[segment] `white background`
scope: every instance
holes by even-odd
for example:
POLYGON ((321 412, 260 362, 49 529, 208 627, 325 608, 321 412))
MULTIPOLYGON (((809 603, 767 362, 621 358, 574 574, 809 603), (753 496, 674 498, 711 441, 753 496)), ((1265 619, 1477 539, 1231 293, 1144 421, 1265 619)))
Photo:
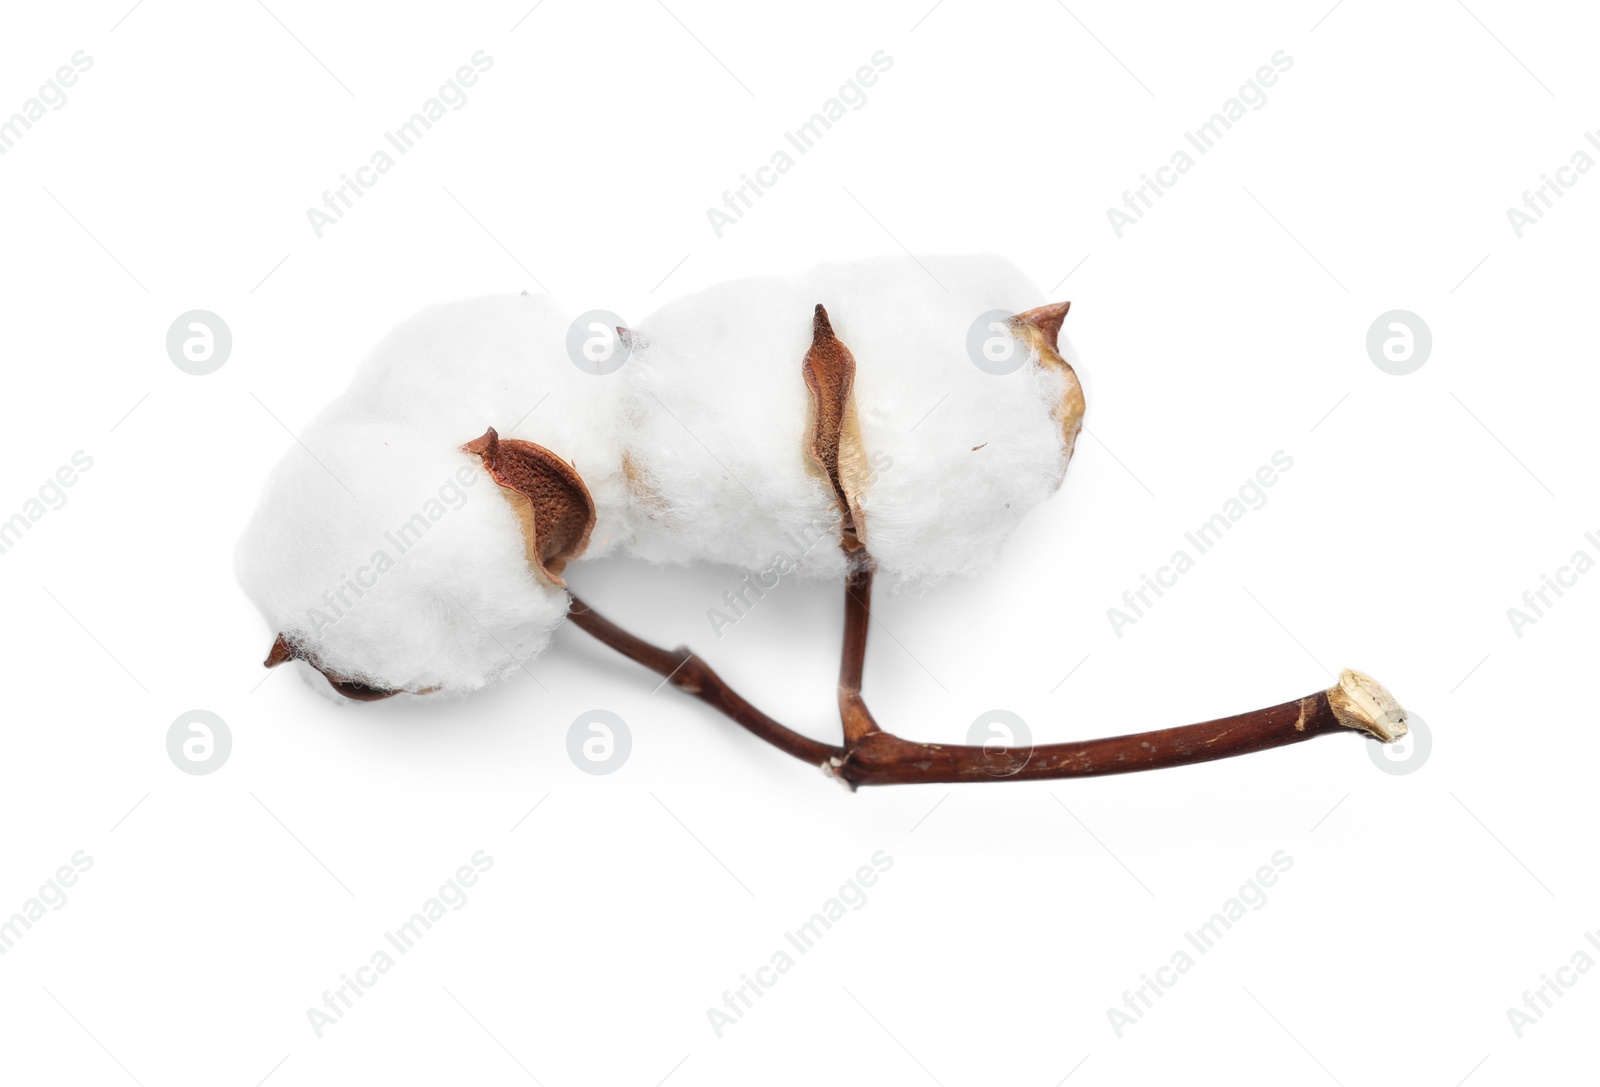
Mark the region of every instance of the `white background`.
MULTIPOLYGON (((184 1084, 499 1083, 993 1082, 1520 1083, 1585 1074, 1600 977, 1590 971, 1519 1038, 1506 1014, 1600 929, 1592 850, 1595 717, 1589 696, 1600 573, 1586 575, 1518 638, 1506 613, 1600 529, 1594 486, 1593 254, 1600 176, 1587 175, 1518 239, 1505 212, 1578 150, 1595 116, 1594 26, 1574 7, 1504 3, 1121 5, 1097 2, 746 5, 692 0, 444 6, 122 2, 7 7, 0 36, 0 116, 18 107, 80 48, 94 67, 0 159, 4 451, 0 516, 11 516, 79 449, 94 465, 0 562, 7 686, 0 915, 19 908, 79 849, 94 865, 0 960, 0 1063, 15 1082, 184 1084), (1014 260, 1071 310, 1090 415, 1065 485, 981 580, 878 603, 866 688, 880 721, 914 738, 958 740, 984 710, 1016 711, 1041 743, 1184 723, 1305 695, 1351 664, 1378 676, 1431 728, 1433 752, 1414 774, 1381 773, 1362 739, 1341 736, 1199 768, 1077 782, 842 790, 567 626, 526 677, 461 703, 336 707, 262 660, 272 634, 233 583, 231 551, 269 469, 387 327, 430 302, 544 286, 571 307, 635 314, 714 281, 903 248, 919 253, 993 251, 1014 260), (1105 612, 1281 448, 1295 467, 1146 617, 1116 637, 1105 612), (319 240, 305 214, 480 48, 495 63, 450 115, 319 240), (495 863, 454 911, 318 1039, 305 1015, 478 849, 495 863), (705 214, 880 49, 893 68, 742 220, 716 237, 705 214), (1294 67, 1142 220, 1116 237, 1105 214, 1281 49, 1294 67), (1294 864, 1253 910, 1119 1038, 1106 1015, 1280 849, 1294 864), (880 849, 894 867, 721 1038, 706 1015, 880 849), (182 374, 164 352, 167 325, 194 307, 223 316, 235 347, 213 376, 182 374), (234 751, 212 776, 181 774, 165 753, 168 724, 197 707, 228 721, 234 751), (597 707, 628 721, 632 758, 610 777, 580 773, 565 753, 568 724, 597 707), (1367 327, 1394 307, 1422 315, 1435 343, 1421 371, 1395 378, 1367 358, 1367 327)), ((572 570, 575 590, 659 644, 690 643, 758 704, 812 735, 834 739, 839 592, 788 583, 719 641, 704 616, 738 573, 605 562, 572 570)))

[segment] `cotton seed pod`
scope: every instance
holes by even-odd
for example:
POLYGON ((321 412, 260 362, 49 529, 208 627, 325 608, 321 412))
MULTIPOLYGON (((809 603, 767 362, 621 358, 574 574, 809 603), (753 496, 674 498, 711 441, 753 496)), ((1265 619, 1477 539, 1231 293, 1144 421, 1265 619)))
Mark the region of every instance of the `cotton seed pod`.
POLYGON ((401 325, 372 353, 347 392, 319 417, 274 475, 238 553, 239 577, 277 632, 268 665, 303 659, 347 697, 369 699, 399 693, 468 692, 511 672, 542 650, 568 608, 562 573, 569 560, 620 552, 658 561, 712 561, 840 578, 854 554, 871 553, 885 572, 904 581, 934 581, 986 566, 1020 518, 1059 485, 1083 413, 1082 391, 1056 340, 1066 305, 1033 307, 1038 295, 1014 267, 994 258, 954 257, 831 265, 804 276, 727 284, 671 305, 623 336, 634 353, 621 375, 586 373, 567 356, 568 319, 553 302, 539 297, 491 298, 436 307, 401 325), (973 329, 1016 356, 999 369, 976 365, 973 329))
POLYGON ((583 373, 566 356, 569 317, 546 298, 507 295, 435 307, 400 325, 368 356, 348 391, 317 418, 277 468, 237 551, 239 580, 278 635, 267 663, 304 659, 348 697, 373 698, 395 693, 466 693, 514 671, 543 649, 569 606, 560 571, 577 554, 604 554, 625 537, 626 494, 619 459, 620 384, 583 373))
POLYGON ((1018 271, 995 258, 954 257, 827 266, 805 276, 730 284, 672 305, 620 338, 639 358, 632 368, 591 358, 582 331, 608 331, 597 310, 570 324, 549 300, 494 298, 436 308, 400 326, 369 358, 348 391, 316 420, 277 471, 238 551, 239 577, 277 632, 266 665, 305 661, 348 699, 469 692, 526 665, 568 613, 580 629, 723 713, 752 734, 850 785, 1048 779, 1145 770, 1241 755, 1346 730, 1392 744, 1408 732, 1406 711, 1371 677, 1346 669, 1335 687, 1245 714, 1133 735, 1009 749, 908 741, 880 727, 861 693, 876 570, 902 583, 936 581, 987 566, 1018 521, 1059 486, 1082 425, 1085 398, 1059 332, 1068 304, 1043 304, 1018 271), (842 747, 794 731, 754 707, 689 649, 663 650, 620 627, 564 591, 567 563, 609 551, 845 576, 844 628, 838 686, 842 747))
POLYGON ((807 575, 842 577, 840 516, 827 478, 807 464, 806 445, 811 398, 801 364, 811 343, 815 285, 800 279, 748 279, 720 285, 663 307, 631 329, 632 355, 621 373, 630 387, 622 456, 634 510, 631 553, 651 561, 671 563, 716 562, 754 570, 766 569, 780 553, 807 575))
POLYGON ((631 388, 623 460, 634 503, 635 553, 660 562, 717 561, 752 569, 769 568, 779 556, 807 576, 840 577, 850 549, 863 544, 893 580, 924 583, 976 572, 989 564, 1024 515, 1058 488, 1083 418, 1083 392, 1058 336, 1066 306, 1043 306, 1039 293, 1015 267, 996 257, 887 258, 824 266, 802 276, 745 280, 716 287, 663 307, 633 329, 634 353, 626 372, 631 388), (1011 365, 989 365, 975 328, 1015 354, 1011 365))

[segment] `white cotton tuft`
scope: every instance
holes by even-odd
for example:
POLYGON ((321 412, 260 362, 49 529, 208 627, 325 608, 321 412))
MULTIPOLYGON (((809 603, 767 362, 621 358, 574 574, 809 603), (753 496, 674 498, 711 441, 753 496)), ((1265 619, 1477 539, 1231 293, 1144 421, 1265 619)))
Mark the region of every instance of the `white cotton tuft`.
POLYGON ((891 581, 921 585, 978 572, 994 563, 1001 547, 1027 514, 1059 488, 1068 453, 1055 411, 1066 385, 1065 375, 1044 365, 1014 338, 1018 367, 996 374, 978 367, 968 341, 973 321, 992 310, 1016 315, 1044 303, 1042 294, 1015 265, 996 257, 954 256, 860 262, 818 271, 832 296, 824 299, 836 333, 856 358, 855 395, 863 448, 873 474, 859 497, 866 546, 891 581))
POLYGON ((1058 488, 1069 452, 1057 414, 1068 380, 1017 339, 1018 368, 991 374, 974 362, 969 334, 978 317, 993 310, 1015 315, 1040 305, 1041 294, 1015 266, 995 256, 893 257, 826 265, 799 276, 758 278, 722 285, 670 304, 640 323, 636 350, 627 367, 632 396, 625 439, 637 537, 629 552, 659 562, 715 561, 761 570, 783 555, 810 576, 841 577, 840 516, 833 488, 807 455, 812 405, 801 367, 813 340, 812 308, 823 305, 836 336, 856 360, 853 396, 866 479, 852 495, 864 515, 859 535, 890 582, 923 584, 973 574, 994 562, 1001 545, 1028 512, 1058 488))
POLYGON ((760 278, 719 285, 663 307, 635 327, 635 349, 624 369, 631 397, 625 436, 625 461, 632 486, 634 540, 629 553, 658 563, 719 562, 754 570, 770 568, 779 555, 810 576, 840 577, 845 569, 839 547, 840 519, 831 487, 805 458, 810 398, 801 367, 812 340, 813 288, 802 279, 760 278))
POLYGON ((1081 390, 1052 336, 1063 309, 1021 326, 1009 318, 1040 305, 1041 295, 1013 265, 993 257, 879 258, 727 284, 670 304, 632 329, 630 359, 610 375, 579 368, 566 353, 570 319, 546 297, 493 297, 435 307, 402 324, 375 348, 344 395, 319 416, 276 470, 237 552, 238 577, 281 639, 272 656, 304 658, 353 698, 395 691, 465 693, 514 672, 546 646, 570 599, 543 564, 583 548, 582 522, 567 515, 583 488, 593 500, 595 521, 580 559, 620 552, 658 562, 716 561, 754 570, 840 579, 847 569, 836 481, 812 454, 824 415, 837 430, 837 485, 848 494, 856 533, 891 586, 930 583, 983 570, 1027 513, 1059 487, 1082 410, 1081 390), (1015 366, 980 365, 980 350, 1011 345, 1015 366), (535 443, 577 472, 582 489, 545 455, 505 440, 535 443), (819 408, 807 383, 808 373, 832 399, 819 408), (853 358, 853 381, 846 401, 837 392, 853 358))
POLYGON ((401 324, 384 338, 361 368, 344 398, 359 403, 365 413, 409 424, 432 439, 458 447, 494 427, 502 438, 537 442, 574 466, 595 501, 598 519, 584 558, 604 557, 627 539, 628 498, 619 454, 622 403, 627 390, 614 377, 587 372, 570 361, 565 343, 572 316, 544 295, 499 295, 434 306, 401 324))
POLYGON ((347 392, 319 416, 277 468, 237 552, 239 580, 277 633, 327 675, 380 690, 468 692, 514 671, 542 650, 567 610, 567 594, 531 569, 516 513, 477 458, 459 448, 490 428, 542 445, 576 465, 597 499, 609 495, 590 547, 603 552, 624 536, 616 518, 625 513, 617 437, 617 386, 577 370, 565 353, 568 320, 547 298, 493 297, 435 307, 400 325, 367 359, 347 392))

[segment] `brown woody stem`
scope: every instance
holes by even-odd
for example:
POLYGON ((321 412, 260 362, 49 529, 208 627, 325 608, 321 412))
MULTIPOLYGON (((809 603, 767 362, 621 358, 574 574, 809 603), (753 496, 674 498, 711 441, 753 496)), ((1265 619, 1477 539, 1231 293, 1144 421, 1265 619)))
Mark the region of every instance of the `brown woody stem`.
POLYGON ((845 553, 849 565, 845 586, 845 620, 838 698, 846 748, 853 748, 864 739, 880 730, 861 695, 870 613, 870 603, 875 565, 869 554, 863 549, 845 553))
POLYGON ((984 781, 1011 778, 1021 780, 1104 775, 1165 768, 1241 755, 1299 742, 1346 727, 1334 716, 1325 691, 1299 699, 1222 719, 1144 733, 1027 748, 1005 749, 910 742, 884 732, 867 738, 853 749, 839 775, 857 784, 984 781))
MULTIPOLYGON (((1242 755, 1300 742, 1325 734, 1353 731, 1390 743, 1406 734, 1405 712, 1380 684, 1359 672, 1345 670, 1334 687, 1277 705, 1211 721, 1136 734, 1012 750, 910 741, 845 718, 846 746, 837 748, 796 733, 749 704, 686 647, 668 651, 627 633, 573 596, 569 618, 595 638, 721 711, 734 722, 787 753, 822 767, 851 786, 1004 780, 1032 780, 1105 775, 1171 767, 1242 755)), ((840 683, 841 710, 845 708, 847 691, 857 705, 867 618, 865 596, 854 591, 847 597, 845 654, 840 683)), ((870 591, 871 567, 862 575, 852 572, 857 587, 870 591)), ((872 721, 861 704, 864 722, 872 721)))
POLYGON ((604 644, 662 676, 674 686, 706 702, 752 733, 790 755, 819 766, 844 755, 843 749, 819 742, 797 733, 766 715, 735 692, 702 660, 684 646, 669 651, 638 638, 601 616, 577 597, 571 594, 570 620, 604 644))

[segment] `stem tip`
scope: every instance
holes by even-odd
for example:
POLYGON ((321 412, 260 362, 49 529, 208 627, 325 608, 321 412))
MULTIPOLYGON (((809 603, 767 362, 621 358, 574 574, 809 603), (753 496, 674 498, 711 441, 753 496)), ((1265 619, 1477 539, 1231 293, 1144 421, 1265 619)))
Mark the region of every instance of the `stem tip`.
POLYGON ((1340 724, 1353 730, 1364 732, 1383 743, 1394 743, 1408 734, 1407 713, 1390 692, 1372 677, 1353 669, 1345 669, 1340 675, 1337 685, 1326 692, 1329 703, 1340 724))

